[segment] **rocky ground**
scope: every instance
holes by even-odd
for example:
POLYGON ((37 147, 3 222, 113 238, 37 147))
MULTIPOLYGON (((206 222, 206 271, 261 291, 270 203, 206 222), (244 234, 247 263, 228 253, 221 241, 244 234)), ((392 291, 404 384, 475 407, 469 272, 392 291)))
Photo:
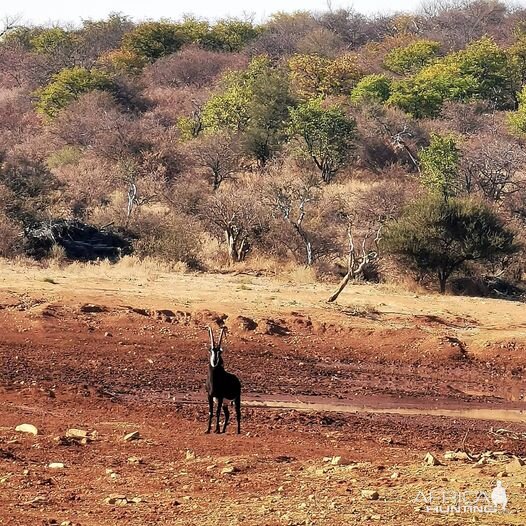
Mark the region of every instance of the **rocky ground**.
POLYGON ((143 274, 133 269, 123 275, 111 270, 49 270, 4 267, 0 279, 0 425, 0 524, 141 525, 200 525, 479 524, 523 525, 526 520, 526 470, 520 458, 526 457, 526 426, 523 420, 523 372, 526 365, 526 305, 514 302, 415 295, 377 287, 355 286, 344 292, 336 308, 324 303, 329 288, 322 285, 290 283, 243 275, 227 276, 143 274), (207 365, 207 325, 228 328, 224 357, 227 368, 242 378, 244 393, 242 434, 205 435, 206 415, 203 387, 207 365), (449 504, 492 504, 490 495, 499 479, 508 495, 507 510, 479 509, 447 514, 449 504))

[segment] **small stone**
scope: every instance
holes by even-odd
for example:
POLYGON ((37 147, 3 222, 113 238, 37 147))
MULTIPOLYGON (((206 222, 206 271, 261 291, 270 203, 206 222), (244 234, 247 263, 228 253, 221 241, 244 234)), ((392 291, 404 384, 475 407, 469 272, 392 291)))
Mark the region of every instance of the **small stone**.
POLYGON ((47 466, 51 469, 62 469, 65 467, 63 463, 62 463, 54 462, 56 463, 51 463, 47 466))
POLYGON ((127 458, 127 462, 130 464, 139 465, 137 464, 142 464, 143 462, 142 458, 134 456, 127 458))
POLYGON ((21 424, 17 426, 16 425, 15 431, 23 433, 26 433, 34 435, 38 435, 39 431, 34 425, 30 424, 21 424))
POLYGON ((208 466, 207 465, 206 470, 210 471, 211 470, 212 470, 218 466, 216 464, 212 464, 208 466))
POLYGON ((137 440, 141 438, 139 431, 136 431, 129 433, 124 436, 124 441, 130 441, 137 440))
POLYGON ((366 499, 369 500, 378 500, 379 498, 379 493, 375 490, 362 490, 361 492, 361 496, 366 499))
POLYGON ((87 438, 89 433, 87 431, 79 429, 73 428, 71 428, 66 431, 65 435, 67 438, 80 439, 78 440, 87 438))
POLYGON ((400 472, 393 472, 390 477, 393 480, 398 479, 400 474, 398 473, 400 472))
POLYGON ((104 501, 108 504, 119 504, 123 501, 126 501, 126 496, 121 494, 110 494, 104 501))
POLYGON ((192 499, 192 497, 190 496, 183 496, 183 500, 188 501, 192 499))
POLYGON ((506 463, 505 469, 507 473, 514 473, 520 471, 522 471, 524 466, 524 462, 522 459, 518 457, 514 457, 507 465, 506 463))
POLYGON ((196 456, 195 452, 191 450, 187 450, 185 456, 186 460, 193 460, 197 457, 196 456))
POLYGON ((355 463, 346 458, 340 456, 336 456, 331 458, 331 465, 342 466, 347 466, 355 463))
POLYGON ((239 470, 234 466, 227 466, 221 470, 221 474, 225 475, 229 474, 233 474, 237 472, 239 470))
POLYGON ((424 461, 427 465, 432 466, 441 466, 442 464, 433 454, 428 452, 424 457, 424 461))
POLYGON ((500 471, 502 472, 497 473, 496 477, 499 478, 508 477, 508 473, 504 471, 500 471))
POLYGON ((104 336, 107 337, 112 337, 112 333, 108 332, 105 332, 104 336))

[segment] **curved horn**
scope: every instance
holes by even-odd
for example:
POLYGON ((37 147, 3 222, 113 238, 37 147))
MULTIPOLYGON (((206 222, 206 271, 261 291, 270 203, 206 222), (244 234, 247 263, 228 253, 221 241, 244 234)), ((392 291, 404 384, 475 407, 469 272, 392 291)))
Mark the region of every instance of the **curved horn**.
POLYGON ((213 347, 215 346, 213 333, 211 328, 210 326, 206 327, 208 328, 210 341, 211 346, 213 347))
POLYGON ((218 346, 220 349, 221 345, 221 344, 225 330, 226 329, 222 328, 220 334, 219 342, 218 346))

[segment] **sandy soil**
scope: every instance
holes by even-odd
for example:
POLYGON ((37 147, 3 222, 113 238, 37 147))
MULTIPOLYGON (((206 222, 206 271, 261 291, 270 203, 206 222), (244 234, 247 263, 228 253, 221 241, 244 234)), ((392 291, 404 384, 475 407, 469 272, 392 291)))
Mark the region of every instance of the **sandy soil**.
POLYGON ((383 286, 350 285, 334 306, 324 303, 331 287, 246 275, 169 274, 133 266, 38 269, 4 265, 0 267, 0 524, 145 525, 211 525, 468 524, 523 525, 526 521, 526 467, 516 466, 507 456, 480 466, 471 461, 444 461, 447 450, 500 451, 526 457, 523 391, 526 362, 526 304, 507 301, 411 294, 383 286), (205 326, 228 328, 224 357, 227 369, 241 377, 244 396, 242 434, 204 435, 207 411, 203 387, 207 371, 207 337, 205 326), (426 511, 421 495, 461 492, 491 492, 498 477, 508 492, 508 508, 497 513, 426 511), (93 433, 85 445, 64 437, 70 427, 93 433), (14 431, 22 423, 34 424, 40 432, 37 436, 14 431), (430 467, 422 462, 426 453, 433 452, 443 465, 430 467), (515 438, 489 432, 500 428, 516 432, 515 438), (138 430, 140 439, 125 442, 125 434, 138 430), (362 495, 363 490, 378 491, 377 501, 362 495), (342 456, 340 464, 330 463, 333 456, 342 456), (64 463, 64 468, 49 468, 50 463, 64 463))

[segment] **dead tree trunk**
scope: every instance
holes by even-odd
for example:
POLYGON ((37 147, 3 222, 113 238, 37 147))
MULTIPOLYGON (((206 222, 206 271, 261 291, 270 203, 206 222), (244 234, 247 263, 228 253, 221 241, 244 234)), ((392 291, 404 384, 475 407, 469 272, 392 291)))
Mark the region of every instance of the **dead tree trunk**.
POLYGON ((243 235, 242 231, 237 228, 233 225, 229 225, 225 230, 225 234, 227 245, 229 259, 231 263, 239 262, 244 260, 249 250, 249 244, 246 236, 243 235))
POLYGON ((372 233, 370 232, 365 235, 362 241, 361 248, 361 253, 359 256, 356 250, 353 232, 353 226, 350 221, 347 228, 348 246, 347 272, 339 284, 335 292, 328 298, 327 302, 334 302, 350 281, 355 279, 358 276, 363 273, 365 266, 378 258, 378 249, 382 227, 380 226, 376 232, 374 240, 374 250, 367 248, 367 242, 372 233))

